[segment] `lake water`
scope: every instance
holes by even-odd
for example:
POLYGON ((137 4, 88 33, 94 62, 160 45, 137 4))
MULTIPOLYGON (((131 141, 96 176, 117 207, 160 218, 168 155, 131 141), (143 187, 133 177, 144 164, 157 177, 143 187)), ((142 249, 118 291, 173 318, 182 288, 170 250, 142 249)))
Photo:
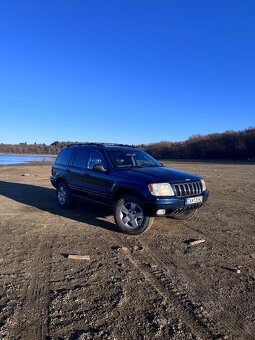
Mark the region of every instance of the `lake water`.
POLYGON ((0 165, 9 165, 27 163, 37 161, 35 162, 46 161, 52 161, 56 158, 52 157, 44 156, 39 156, 21 155, 16 155, 4 154, 0 154, 0 165))

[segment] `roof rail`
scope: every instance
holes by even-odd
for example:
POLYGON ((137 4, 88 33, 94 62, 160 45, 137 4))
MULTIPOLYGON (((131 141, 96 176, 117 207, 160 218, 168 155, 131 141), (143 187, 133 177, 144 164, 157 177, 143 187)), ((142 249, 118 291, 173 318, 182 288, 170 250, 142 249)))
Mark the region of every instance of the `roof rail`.
POLYGON ((102 145, 107 146, 118 146, 129 147, 134 148, 137 146, 133 145, 125 144, 111 143, 105 143, 102 145))
POLYGON ((88 142, 86 143, 74 143, 67 145, 67 147, 78 146, 95 145, 93 146, 103 146, 103 144, 101 143, 92 143, 88 142))
POLYGON ((109 143, 96 143, 98 142, 94 143, 88 142, 86 143, 74 143, 67 145, 67 147, 78 146, 86 146, 88 145, 101 147, 106 146, 121 146, 125 147, 136 148, 136 146, 132 145, 125 144, 109 143))

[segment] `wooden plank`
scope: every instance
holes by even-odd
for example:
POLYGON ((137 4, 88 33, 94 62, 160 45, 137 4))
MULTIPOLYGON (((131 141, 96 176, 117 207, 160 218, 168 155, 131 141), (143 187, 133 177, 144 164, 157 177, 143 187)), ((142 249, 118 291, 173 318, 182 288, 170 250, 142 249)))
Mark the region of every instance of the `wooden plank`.
POLYGON ((85 260, 90 261, 90 256, 88 255, 75 255, 69 254, 68 257, 69 259, 78 260, 85 260))
POLYGON ((205 242, 205 239, 202 239, 198 240, 190 241, 189 244, 191 246, 203 243, 205 242))

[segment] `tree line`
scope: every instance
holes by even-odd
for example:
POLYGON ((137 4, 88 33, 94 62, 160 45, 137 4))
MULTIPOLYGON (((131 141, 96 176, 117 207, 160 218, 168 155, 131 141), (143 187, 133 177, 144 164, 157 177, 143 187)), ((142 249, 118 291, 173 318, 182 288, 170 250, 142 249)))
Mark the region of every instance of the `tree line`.
POLYGON ((33 144, 28 144, 27 142, 23 142, 18 144, 6 144, 0 143, 0 153, 4 153, 25 154, 36 154, 40 155, 41 154, 54 155, 58 154, 61 149, 70 144, 73 144, 70 142, 62 142, 56 141, 49 145, 48 145, 44 143, 40 144, 35 143, 33 144))
MULTIPOLYGON (((146 145, 142 144, 136 146, 143 149, 153 156, 158 159, 251 159, 255 160, 255 127, 254 127, 240 131, 227 131, 223 133, 216 133, 205 135, 196 135, 191 137, 187 140, 182 142, 177 142, 163 141, 146 145)), ((35 144, 29 144, 25 142, 17 144, 0 144, 0 153, 33 154, 58 154, 61 149, 66 146, 74 142, 64 142, 56 141, 49 145, 33 143, 35 144)))
POLYGON ((164 141, 147 145, 142 145, 145 151, 146 151, 156 158, 161 159, 241 159, 251 159, 255 160, 255 128, 250 128, 245 130, 236 132, 234 131, 227 131, 223 133, 216 133, 205 135, 196 135, 183 142, 172 142, 164 141))

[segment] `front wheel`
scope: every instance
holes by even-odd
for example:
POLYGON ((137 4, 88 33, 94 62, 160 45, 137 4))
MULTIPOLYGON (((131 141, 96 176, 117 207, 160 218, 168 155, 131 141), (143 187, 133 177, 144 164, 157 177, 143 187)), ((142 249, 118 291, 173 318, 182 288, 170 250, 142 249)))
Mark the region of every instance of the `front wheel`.
POLYGON ((131 196, 127 195, 119 199, 115 205, 114 214, 115 223, 120 229, 123 232, 134 235, 140 234, 146 230, 148 230, 152 224, 153 221, 154 220, 147 216, 143 205, 135 196, 131 196))
POLYGON ((71 207, 73 201, 72 196, 70 192, 70 190, 66 182, 62 181, 57 185, 56 196, 57 202, 59 207, 66 209, 71 207))

